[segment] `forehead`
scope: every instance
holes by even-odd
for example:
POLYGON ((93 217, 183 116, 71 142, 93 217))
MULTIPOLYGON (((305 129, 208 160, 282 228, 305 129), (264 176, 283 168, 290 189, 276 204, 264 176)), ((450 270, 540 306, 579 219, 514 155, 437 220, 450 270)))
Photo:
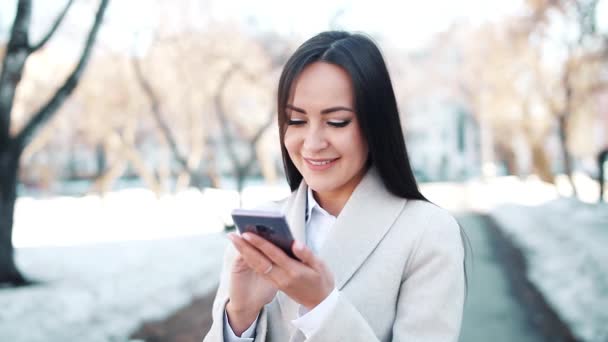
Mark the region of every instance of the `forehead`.
POLYGON ((353 88, 351 79, 348 73, 341 67, 325 62, 315 62, 306 67, 295 81, 292 97, 295 106, 349 105, 353 105, 353 88))

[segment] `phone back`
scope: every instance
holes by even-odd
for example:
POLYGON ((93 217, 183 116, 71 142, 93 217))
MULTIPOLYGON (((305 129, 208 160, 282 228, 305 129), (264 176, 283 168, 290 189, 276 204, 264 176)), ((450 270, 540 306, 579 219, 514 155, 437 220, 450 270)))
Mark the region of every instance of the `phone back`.
POLYGON ((233 219, 240 233, 250 232, 258 235, 269 241, 284 251, 288 255, 293 258, 297 259, 293 253, 291 247, 294 240, 285 217, 281 213, 269 211, 240 209, 235 209, 232 213, 233 219))

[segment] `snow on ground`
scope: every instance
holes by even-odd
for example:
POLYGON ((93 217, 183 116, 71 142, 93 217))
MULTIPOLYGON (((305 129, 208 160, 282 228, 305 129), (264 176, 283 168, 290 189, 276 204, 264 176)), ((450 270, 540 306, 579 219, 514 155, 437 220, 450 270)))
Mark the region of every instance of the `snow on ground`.
MULTIPOLYGON (((62 197, 39 199, 20 197, 16 205, 14 239, 17 266, 27 275, 41 282, 40 285, 17 289, 0 288, 0 341, 23 342, 52 341, 125 341, 143 320, 166 318, 170 313, 189 303, 193 296, 206 294, 216 287, 226 240, 222 231, 225 223, 231 223, 230 210, 239 205, 237 192, 209 188, 203 192, 191 190, 158 198, 149 191, 141 189, 125 189, 104 196, 62 197)), ((242 195, 243 207, 252 207, 268 201, 284 197, 290 192, 286 186, 251 186, 242 195)))
MULTIPOLYGON (((41 199, 29 197, 19 197, 15 210, 15 225, 13 239, 14 247, 56 246, 75 245, 86 243, 132 240, 145 240, 212 233, 222 231, 225 224, 231 223, 230 210, 239 206, 238 192, 208 188, 203 191, 192 189, 173 194, 166 194, 158 197, 151 191, 140 188, 132 188, 109 193, 105 196, 91 195, 80 197, 64 196, 41 199)), ((269 201, 282 198, 290 194, 287 186, 258 186, 247 187, 242 195, 243 207, 250 207, 269 201)))
POLYGON ((518 205, 504 205, 494 209, 491 213, 499 225, 514 241, 522 249, 528 264, 528 278, 534 283, 557 313, 571 328, 573 332, 583 340, 601 342, 608 341, 608 235, 608 205, 589 204, 567 199, 558 199, 539 206, 529 207, 518 205))
POLYGON ((125 341, 144 319, 163 319, 170 313, 189 303, 193 296, 206 294, 214 288, 221 265, 221 256, 226 240, 221 233, 203 236, 150 241, 134 241, 66 247, 50 247, 22 248, 17 251, 17 262, 24 273, 44 282, 40 285, 14 290, 0 289, 0 341, 23 342, 54 341, 125 341))
MULTIPOLYGON (((161 319, 189 302, 192 296, 208 293, 216 284, 226 240, 221 232, 225 223, 231 223, 230 211, 240 204, 235 191, 207 189, 203 192, 192 190, 158 197, 144 189, 125 189, 101 196, 37 198, 20 197, 16 205, 14 239, 17 263, 25 274, 42 281, 41 285, 19 289, 0 289, 0 341, 124 341, 143 319, 161 319)), ((607 207, 556 199, 570 191, 562 176, 558 180, 558 188, 532 178, 522 180, 510 176, 483 181, 473 181, 463 184, 445 183, 423 184, 420 189, 432 201, 452 211, 473 210, 491 213, 522 249, 529 264, 530 278, 577 335, 589 341, 606 341, 608 316, 603 309, 608 307, 608 280, 605 266, 608 262, 608 211, 607 207)), ((286 185, 272 186, 257 185, 246 188, 242 197, 242 207, 251 207, 287 196, 289 191, 286 185)), ((597 185, 585 177, 577 176, 581 197, 587 202, 597 201, 597 185)))

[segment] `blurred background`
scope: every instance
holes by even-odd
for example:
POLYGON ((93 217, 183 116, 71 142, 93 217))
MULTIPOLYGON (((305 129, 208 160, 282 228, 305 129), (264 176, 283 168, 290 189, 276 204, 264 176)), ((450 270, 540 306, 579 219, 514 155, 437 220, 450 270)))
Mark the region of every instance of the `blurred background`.
POLYGON ((313 0, 305 2, 228 0, 68 0, 3 0, 0 4, 0 282, 0 341, 200 341, 210 323, 209 310, 218 280, 232 210, 286 197, 289 193, 282 167, 276 120, 275 99, 279 73, 290 54, 308 37, 328 29, 366 32, 380 45, 391 73, 411 161, 424 195, 455 214, 469 237, 469 289, 461 341, 608 341, 608 211, 605 179, 608 174, 608 0, 416 1, 313 0))

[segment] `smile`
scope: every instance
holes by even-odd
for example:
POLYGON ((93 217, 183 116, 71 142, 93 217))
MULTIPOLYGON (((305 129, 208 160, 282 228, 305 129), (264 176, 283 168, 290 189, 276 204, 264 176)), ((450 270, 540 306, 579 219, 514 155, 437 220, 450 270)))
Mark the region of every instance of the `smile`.
POLYGON ((306 162, 310 169, 317 171, 323 170, 327 169, 333 165, 335 161, 336 161, 340 158, 328 159, 313 159, 303 158, 306 162))
POLYGON ((321 162, 309 160, 310 163, 314 165, 325 165, 330 163, 331 161, 332 160, 321 161, 321 162))

